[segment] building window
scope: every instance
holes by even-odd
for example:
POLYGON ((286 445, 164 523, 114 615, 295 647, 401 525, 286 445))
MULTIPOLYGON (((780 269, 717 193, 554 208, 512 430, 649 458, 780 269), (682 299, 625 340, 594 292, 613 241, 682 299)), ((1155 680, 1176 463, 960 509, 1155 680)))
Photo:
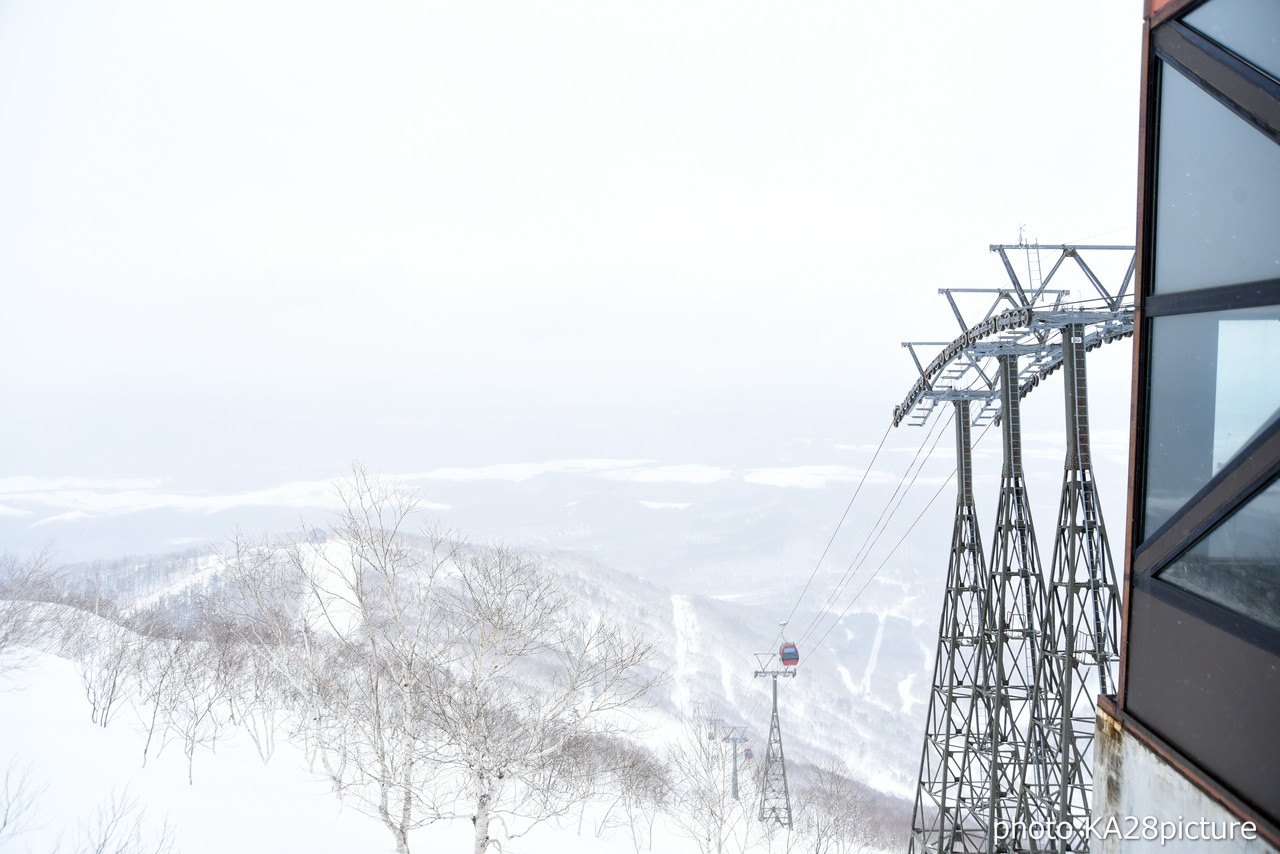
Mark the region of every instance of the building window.
POLYGON ((1156 574, 1156 578, 1240 615, 1280 632, 1280 480, 1273 483, 1238 509, 1197 543, 1156 574))
POLYGON ((1153 293, 1162 294, 1216 286, 1280 278, 1280 167, 1280 147, 1241 120, 1189 79, 1163 63, 1160 72, 1160 106, 1153 293))
POLYGON ((1148 327, 1148 416, 1144 532, 1155 533, 1240 452, 1280 418, 1280 384, 1276 380, 1276 366, 1280 364, 1280 305, 1155 317, 1148 327))
POLYGON ((1272 0, 1214 0, 1199 7, 1183 17, 1182 21, 1241 58, 1275 77, 1280 76, 1280 5, 1272 0))

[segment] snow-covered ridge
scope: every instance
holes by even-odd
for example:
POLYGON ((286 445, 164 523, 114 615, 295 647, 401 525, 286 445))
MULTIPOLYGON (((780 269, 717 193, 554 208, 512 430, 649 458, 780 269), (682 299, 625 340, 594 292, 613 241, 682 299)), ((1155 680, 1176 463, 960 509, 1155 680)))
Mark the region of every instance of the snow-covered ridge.
MULTIPOLYGON (((800 677, 787 685, 782 702, 789 756, 815 763, 828 753, 842 757, 886 794, 904 797, 909 793, 921 723, 903 709, 920 714, 931 651, 921 643, 909 609, 901 611, 903 589, 888 581, 868 589, 857 608, 844 616, 817 648, 803 648, 800 677)), ((573 609, 583 614, 606 614, 639 628, 657 642, 658 666, 670 676, 652 699, 658 714, 667 716, 662 725, 686 715, 694 702, 714 706, 727 721, 747 726, 749 735, 760 741, 767 733, 766 684, 751 677, 757 666, 754 655, 770 643, 776 631, 772 603, 754 595, 721 598, 679 594, 570 552, 529 552, 543 568, 561 580, 573 596, 573 609)), ((203 549, 170 554, 78 565, 70 570, 85 587, 95 578, 106 594, 123 600, 128 608, 154 607, 181 614, 193 609, 199 597, 220 589, 222 558, 203 549)), ((346 547, 332 539, 312 546, 335 557, 346 547)), ((818 614, 799 613, 794 623, 801 625, 818 614)), ((828 614, 819 625, 826 626, 836 615, 828 614)))
MULTIPOLYGON (((571 593, 570 610, 581 615, 618 619, 657 641, 657 667, 668 675, 649 703, 631 713, 639 745, 661 756, 692 715, 705 710, 728 725, 744 725, 760 754, 767 725, 766 682, 751 678, 764 617, 756 608, 697 596, 679 595, 567 552, 525 553, 571 593)), ((806 766, 819 764, 833 754, 844 760, 858 778, 887 792, 903 791, 903 765, 893 753, 893 722, 901 717, 900 684, 879 682, 877 656, 867 657, 873 640, 897 619, 874 616, 868 633, 853 614, 848 628, 829 634, 828 655, 848 657, 856 677, 852 682, 830 663, 803 668, 800 679, 788 680, 781 701, 788 756, 796 779, 803 780, 806 766)), ((145 638, 120 625, 148 610, 191 621, 208 600, 225 593, 227 558, 198 549, 185 552, 70 567, 68 579, 82 606, 93 601, 117 620, 95 615, 68 605, 49 605, 49 618, 78 627, 75 645, 60 641, 49 648, 75 657, 90 709, 80 700, 81 714, 102 714, 104 686, 91 675, 108 664, 112 649, 145 643, 145 638)), ((191 751, 198 777, 213 758, 202 758, 203 746, 261 744, 261 721, 257 731, 197 736, 191 751)), ((313 533, 301 549, 339 564, 348 543, 313 533)), ((142 697, 120 697, 110 730, 127 718, 146 719, 148 704, 142 697)), ((883 808, 892 809, 893 800, 885 799, 883 808)))

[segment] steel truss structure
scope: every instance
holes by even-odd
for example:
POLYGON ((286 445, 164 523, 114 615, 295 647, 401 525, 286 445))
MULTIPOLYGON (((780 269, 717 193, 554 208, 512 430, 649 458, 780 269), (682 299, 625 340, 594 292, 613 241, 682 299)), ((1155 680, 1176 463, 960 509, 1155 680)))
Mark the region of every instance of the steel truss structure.
POLYGON ((1088 852, 1093 777, 1091 763, 1097 695, 1114 692, 1118 653, 1119 593, 1113 560, 1095 484, 1090 452, 1083 326, 1073 324, 1063 328, 1062 339, 1068 446, 1050 576, 1044 635, 1024 771, 1029 782, 1021 792, 1017 824, 1021 851, 1088 852), (1032 827, 1071 828, 1069 833, 1042 834, 1038 840, 1029 831, 1032 827))
POLYGON ((986 828, 1012 827, 1024 785, 1026 755, 1045 614, 1045 588, 1022 462, 1021 427, 1017 355, 1006 354, 998 356, 1002 414, 1001 419, 1003 459, 1002 478, 988 574, 986 621, 984 625, 984 653, 987 658, 985 693, 990 723, 984 742, 990 757, 990 799, 986 828))
MULTIPOLYGON (((759 819, 763 822, 772 823, 787 829, 792 828, 793 818, 788 786, 778 708, 778 678, 795 677, 795 669, 779 670, 775 669, 769 670, 762 669, 754 672, 756 678, 772 677, 772 714, 763 770, 763 781, 759 819)), ((772 656, 768 654, 756 654, 759 659, 772 656)))
POLYGON ((1063 246, 1048 275, 1039 277, 1041 246, 991 246, 1000 256, 1013 287, 997 289, 942 289, 963 332, 954 341, 905 343, 921 375, 902 404, 894 409, 893 424, 924 425, 941 402, 954 403, 957 434, 957 504, 909 850, 915 852, 1082 851, 1087 840, 1079 837, 1044 844, 1021 832, 1036 822, 1065 820, 1081 827, 1088 821, 1092 776, 1089 770, 1096 695, 1111 689, 1118 615, 1115 576, 1089 460, 1084 352, 1132 333, 1133 311, 1125 302, 1134 267, 1132 246, 1063 246), (1066 376, 1068 448, 1060 511, 1049 581, 1042 571, 1022 466, 1020 399, 1060 367, 1066 376), (1003 471, 990 560, 984 560, 972 492, 972 428, 999 421, 1002 429, 1003 471), (1120 286, 1110 291, 1080 254, 1085 251, 1129 251, 1130 261, 1120 286), (1047 287, 1068 258, 1074 260, 1097 296, 1086 306, 1065 303, 1066 291, 1047 287), (995 297, 980 322, 968 326, 954 295, 983 294, 995 297), (1016 248, 1027 252, 1028 280, 1020 280, 1007 254, 1016 248), (940 345, 940 354, 925 367, 915 348, 940 345))
POLYGON ((986 716, 981 709, 983 681, 982 640, 987 576, 973 495, 970 401, 955 399, 957 471, 957 499, 933 679, 913 819, 910 851, 978 852, 984 850, 987 833, 986 814, 990 797, 989 777, 982 740, 986 732, 986 716))
POLYGON ((1026 357, 1018 375, 1019 395, 1024 396, 1061 366, 1062 355, 1057 333, 1066 324, 1079 323, 1085 327, 1085 350, 1090 350, 1109 342, 1132 335, 1133 311, 1128 292, 1134 269, 1133 246, 1085 245, 1057 247, 994 245, 989 248, 1001 256, 1012 287, 992 288, 946 288, 938 290, 947 300, 963 333, 950 342, 904 342, 920 374, 902 403, 894 408, 893 425, 923 426, 940 403, 964 395, 982 403, 974 417, 974 426, 985 426, 999 416, 999 396, 995 360, 1001 353, 1018 353, 1026 357), (1125 276, 1113 295, 1080 253, 1087 252, 1127 251, 1131 256, 1125 276), (1014 271, 1007 252, 1018 248, 1038 259, 1042 250, 1051 249, 1060 253, 1043 281, 1023 283, 1014 271), (1097 295, 1085 303, 1067 303, 1067 289, 1049 289, 1068 258, 1072 258, 1097 295), (984 295, 993 299, 980 321, 969 326, 959 307, 955 295, 984 295), (942 347, 928 366, 921 362, 918 348, 942 347))
POLYGON ((734 801, 739 800, 739 766, 738 757, 740 750, 740 745, 749 741, 745 733, 746 726, 724 726, 726 733, 722 740, 732 745, 732 763, 731 796, 734 801))

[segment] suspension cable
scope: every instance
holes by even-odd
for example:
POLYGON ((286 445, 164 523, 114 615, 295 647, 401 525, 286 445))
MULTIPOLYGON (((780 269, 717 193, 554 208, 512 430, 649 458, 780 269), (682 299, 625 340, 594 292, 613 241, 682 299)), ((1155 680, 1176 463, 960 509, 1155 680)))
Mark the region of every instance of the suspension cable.
MULTIPOLYGON (((862 594, 885 566, 941 493, 954 479, 959 468, 953 469, 951 473, 935 493, 907 530, 845 608, 822 636, 817 639, 813 645, 814 651, 813 655, 817 655, 822 642, 849 612, 862 594)), ((985 438, 993 424, 988 424, 974 443, 975 448, 985 438)))
POLYGON ((855 490, 821 554, 816 563, 814 568, 800 593, 787 618, 788 624, 794 616, 845 521, 879 455, 892 428, 889 423, 871 459, 868 463, 855 490))
POLYGON ((853 559, 803 633, 800 642, 806 642, 822 619, 827 609, 835 604, 861 568, 872 550, 892 521, 934 451, 953 415, 949 413, 946 419, 938 419, 918 449, 892 494, 886 502, 877 520, 869 529, 853 559), (922 460, 920 455, 925 449, 929 445, 928 451, 922 460))

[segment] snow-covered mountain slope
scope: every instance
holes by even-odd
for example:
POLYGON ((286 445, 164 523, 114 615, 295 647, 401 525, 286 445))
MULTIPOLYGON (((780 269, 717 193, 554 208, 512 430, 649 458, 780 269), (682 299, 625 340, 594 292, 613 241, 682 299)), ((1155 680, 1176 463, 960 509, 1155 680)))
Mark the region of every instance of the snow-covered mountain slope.
MULTIPOLYGON (((854 608, 842 617, 801 609, 792 619, 797 641, 804 627, 812 627, 795 677, 779 680, 779 707, 788 757, 796 763, 817 763, 826 755, 842 758, 860 779, 891 796, 908 797, 914 777, 932 649, 924 639, 932 630, 920 623, 917 603, 898 582, 872 582, 854 608)), ((770 679, 753 677, 761 665, 756 653, 776 653, 779 633, 776 604, 756 602, 753 597, 713 597, 676 593, 571 552, 535 552, 538 563, 563 581, 583 614, 605 614, 638 628, 658 643, 658 667, 669 675, 652 699, 656 726, 664 728, 702 709, 712 711, 728 725, 745 725, 748 737, 762 749, 767 738, 771 697, 770 679)), ((196 550, 166 555, 99 561, 67 568, 88 599, 91 591, 127 610, 142 605, 160 606, 180 620, 200 595, 217 595, 221 563, 215 554, 196 550)), ((813 588, 819 592, 836 579, 820 578, 813 588)), ((776 657, 766 667, 779 668, 776 657)))
MULTIPOLYGON (((279 737, 276 755, 265 769, 243 731, 226 729, 195 760, 195 787, 187 787, 181 742, 151 756, 141 770, 145 704, 123 703, 107 728, 92 725, 80 666, 42 653, 28 671, 5 674, 0 691, 0 712, 11 725, 0 739, 0 755, 12 769, 28 769, 32 786, 49 786, 33 829, 0 845, 5 851, 50 851, 58 833, 75 835, 111 798, 126 804, 130 822, 145 811, 144 831, 159 830, 165 820, 181 830, 180 850, 275 850, 300 844, 315 852, 385 845, 384 831, 366 817, 338 808, 298 744, 279 737), (277 827, 280 815, 262 806, 273 803, 294 817, 305 816, 306 834, 319 829, 323 839, 305 843, 277 827), (236 822, 217 822, 222 811, 234 812, 236 822)), ((769 680, 752 678, 758 663, 752 653, 773 642, 770 609, 749 603, 674 593, 570 552, 545 552, 531 555, 571 593, 571 609, 586 615, 606 615, 636 627, 658 642, 658 666, 669 676, 637 717, 636 741, 661 756, 693 717, 717 717, 727 726, 743 725, 757 758, 762 757, 769 716, 769 680)), ((896 645, 885 638, 911 630, 900 615, 854 612, 834 627, 793 679, 780 680, 780 706, 793 789, 811 767, 834 755, 846 761, 855 776, 885 791, 874 808, 894 826, 907 820, 901 795, 909 768, 911 734, 900 725, 902 693, 886 651, 896 645)), ((101 561, 64 568, 78 606, 123 617, 142 608, 160 609, 180 625, 197 611, 200 598, 223 595, 224 561, 207 551, 101 561)), ((573 827, 548 827, 519 843, 519 851, 615 851, 632 843, 592 829, 604 819, 587 806, 573 827)), ((46 642, 47 648, 83 654, 85 646, 120 629, 111 619, 61 604, 63 634, 46 642)), ((680 832, 661 817, 644 844, 661 851, 694 850, 680 832)), ((415 848, 427 840, 453 847, 466 843, 457 826, 415 830, 415 848)), ((341 542, 317 538, 303 548, 341 552, 341 542)))

